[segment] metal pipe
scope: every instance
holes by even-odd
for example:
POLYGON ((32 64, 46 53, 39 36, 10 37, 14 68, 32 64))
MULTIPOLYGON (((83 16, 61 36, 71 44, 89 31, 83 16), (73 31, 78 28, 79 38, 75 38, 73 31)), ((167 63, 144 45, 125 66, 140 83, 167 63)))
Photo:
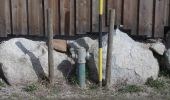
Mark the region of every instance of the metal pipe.
POLYGON ((86 87, 85 80, 86 76, 85 73, 86 71, 85 70, 86 56, 86 50, 84 48, 80 47, 80 49, 79 47, 77 51, 78 53, 78 62, 77 60, 78 66, 78 76, 79 84, 81 88, 85 88, 86 87))
POLYGON ((72 55, 72 58, 76 60, 77 64, 76 75, 77 73, 79 85, 83 90, 86 86, 86 82, 85 84, 86 79, 84 78, 86 78, 86 74, 84 73, 86 73, 86 69, 85 64, 86 66, 86 60, 89 59, 90 55, 89 56, 89 52, 87 52, 85 48, 81 47, 77 48, 70 48, 70 51, 72 55))

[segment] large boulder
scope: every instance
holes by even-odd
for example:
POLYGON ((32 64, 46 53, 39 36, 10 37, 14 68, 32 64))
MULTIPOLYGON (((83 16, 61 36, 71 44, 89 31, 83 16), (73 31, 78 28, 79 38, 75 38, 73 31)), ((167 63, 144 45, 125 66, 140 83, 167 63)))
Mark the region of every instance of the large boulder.
MULTIPOLYGON (((154 57, 152 52, 142 44, 134 41, 128 35, 124 33, 119 30, 116 30, 116 35, 115 33, 113 41, 113 45, 112 58, 113 56, 112 63, 112 71, 111 75, 112 85, 115 84, 123 83, 132 84, 141 84, 145 83, 148 78, 153 77, 155 80, 158 76, 159 68, 158 62, 154 57)), ((88 66, 90 67, 90 76, 93 80, 98 81, 98 40, 93 40, 89 38, 86 37, 86 38, 79 39, 79 41, 86 41, 83 43, 87 45, 78 45, 80 43, 77 41, 75 41, 71 44, 77 44, 77 47, 78 46, 82 46, 89 47, 88 49, 89 53, 90 51, 91 57, 88 62, 88 66)), ((103 38, 103 77, 105 80, 106 69, 106 65, 107 45, 107 36, 106 34, 103 38)))
MULTIPOLYGON (((6 41, 0 44, 0 58, 1 68, 0 72, 1 78, 2 78, 11 85, 21 83, 35 82, 39 80, 41 80, 47 77, 48 75, 48 52, 47 47, 45 42, 35 41, 30 40, 22 38, 15 38, 8 41, 6 41)), ((68 55, 65 54, 54 51, 53 50, 54 58, 54 65, 55 79, 64 79, 64 77, 66 77, 72 69, 71 64, 71 59, 66 56, 68 55)))
POLYGON ((159 55, 163 56, 165 51, 166 51, 166 48, 164 44, 160 42, 155 42, 157 43, 152 43, 150 49, 154 51, 153 52, 157 53, 159 55))
POLYGON ((170 49, 168 49, 165 54, 165 65, 168 70, 170 70, 170 49))
POLYGON ((167 36, 167 48, 170 49, 170 31, 167 36))

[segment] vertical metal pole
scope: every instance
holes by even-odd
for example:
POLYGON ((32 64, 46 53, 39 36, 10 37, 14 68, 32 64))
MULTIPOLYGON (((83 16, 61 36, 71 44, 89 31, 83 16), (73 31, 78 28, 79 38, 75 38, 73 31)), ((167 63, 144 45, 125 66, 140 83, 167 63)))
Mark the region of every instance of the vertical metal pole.
POLYGON ((54 78, 54 66, 53 51, 53 31, 52 16, 51 9, 48 9, 47 13, 48 15, 48 59, 49 73, 49 80, 51 84, 53 84, 54 78))
POLYGON ((102 54, 102 23, 103 9, 103 0, 99 0, 99 69, 98 67, 99 71, 99 83, 101 88, 102 86, 102 66, 103 62, 102 61, 103 57, 102 54))
POLYGON ((113 44, 113 38, 115 30, 114 31, 115 19, 115 10, 111 9, 113 10, 110 10, 110 16, 109 14, 110 18, 109 17, 110 21, 110 24, 108 38, 108 43, 107 52, 107 56, 106 71, 106 87, 110 88, 108 87, 110 87, 111 79, 111 68, 112 58, 113 44))

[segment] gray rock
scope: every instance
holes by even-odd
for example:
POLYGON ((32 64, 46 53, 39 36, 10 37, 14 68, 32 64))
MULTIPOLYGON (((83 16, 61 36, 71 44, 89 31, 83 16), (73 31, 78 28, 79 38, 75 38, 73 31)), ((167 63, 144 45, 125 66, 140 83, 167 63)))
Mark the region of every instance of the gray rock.
MULTIPOLYGON (((5 79, 6 80, 12 85, 22 83, 35 82, 42 79, 47 77, 48 75, 48 52, 47 47, 45 42, 34 41, 22 38, 15 38, 0 44, 0 63, 2 64, 1 68, 2 70, 0 73, 4 75, 5 79)), ((56 80, 60 78, 60 79, 64 79, 69 73, 72 68, 71 65, 70 58, 68 58, 65 54, 54 51, 53 53, 54 53, 55 77, 56 80)))
POLYGON ((170 49, 170 31, 167 37, 167 48, 170 49))
POLYGON ((165 54, 165 63, 166 67, 170 70, 170 49, 168 49, 165 54))
MULTIPOLYGON (((116 35, 114 36, 113 43, 113 47, 112 58, 113 56, 112 63, 112 76, 111 74, 112 85, 115 84, 123 83, 134 84, 141 84, 145 83, 148 78, 152 77, 155 79, 158 77, 159 67, 157 60, 154 57, 152 52, 147 48, 143 47, 141 43, 136 42, 133 40, 126 34, 118 30, 116 30, 116 35)), ((97 72, 98 66, 98 40, 90 40, 90 37, 89 39, 84 39, 85 43, 88 44, 89 42, 90 41, 94 41, 89 43, 93 43, 95 44, 90 44, 89 52, 91 53, 91 57, 89 61, 88 60, 88 65, 90 68, 90 76, 93 80, 98 81, 98 76, 97 72)), ((104 36, 103 39, 103 77, 105 80, 106 65, 107 45, 107 36, 104 36)))
POLYGON ((84 47, 87 51, 92 48, 92 45, 97 41, 90 39, 92 38, 86 37, 82 37, 84 38, 80 38, 74 41, 67 41, 67 43, 70 49, 71 48, 75 48, 84 47))
POLYGON ((166 48, 164 44, 160 42, 158 42, 151 44, 151 45, 150 49, 154 51, 156 53, 160 55, 163 55, 166 50, 166 48))

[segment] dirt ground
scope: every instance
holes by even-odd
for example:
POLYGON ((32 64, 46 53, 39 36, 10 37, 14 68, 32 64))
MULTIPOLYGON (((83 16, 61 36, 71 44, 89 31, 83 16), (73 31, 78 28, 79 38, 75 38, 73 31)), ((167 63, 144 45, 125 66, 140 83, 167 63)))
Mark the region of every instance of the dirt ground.
POLYGON ((89 82, 87 82, 87 88, 85 89, 80 89, 78 85, 76 84, 68 84, 65 82, 56 81, 54 85, 52 86, 47 86, 46 82, 32 83, 26 85, 10 86, 6 86, 1 80, 0 85, 0 100, 170 100, 170 80, 169 76, 160 76, 158 80, 154 81, 151 82, 145 85, 138 86, 134 85, 127 85, 115 87, 113 88, 107 89, 103 87, 102 89, 100 88, 95 84, 93 84, 89 82))

